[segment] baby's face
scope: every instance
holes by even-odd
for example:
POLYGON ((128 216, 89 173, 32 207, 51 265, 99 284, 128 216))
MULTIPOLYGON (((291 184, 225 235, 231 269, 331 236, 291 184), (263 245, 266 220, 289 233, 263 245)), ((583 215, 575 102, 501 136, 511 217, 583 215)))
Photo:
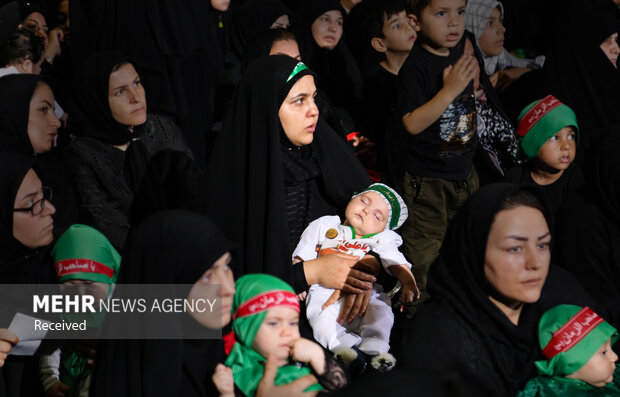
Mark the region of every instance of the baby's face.
POLYGON ((90 295, 94 297, 96 302, 107 297, 110 288, 110 284, 99 282, 94 282, 89 280, 77 279, 73 279, 71 280, 66 280, 61 284, 68 286, 67 290, 73 293, 81 295, 90 295))
POLYGON ((266 358, 271 354, 276 356, 280 366, 285 365, 288 360, 292 346, 300 337, 299 328, 299 313, 290 307, 280 306, 269 308, 266 316, 253 341, 252 348, 266 358))
POLYGON ((378 233, 384 231, 389 218, 389 209, 388 205, 378 192, 371 191, 367 191, 355 197, 350 201, 345 210, 345 214, 346 220, 345 224, 353 227, 358 238, 370 234, 378 233))
POLYGON ((571 374, 566 377, 573 379, 581 380, 595 387, 603 387, 607 384, 613 381, 613 375, 615 368, 615 363, 619 358, 611 348, 611 340, 607 340, 582 368, 572 374, 571 374))

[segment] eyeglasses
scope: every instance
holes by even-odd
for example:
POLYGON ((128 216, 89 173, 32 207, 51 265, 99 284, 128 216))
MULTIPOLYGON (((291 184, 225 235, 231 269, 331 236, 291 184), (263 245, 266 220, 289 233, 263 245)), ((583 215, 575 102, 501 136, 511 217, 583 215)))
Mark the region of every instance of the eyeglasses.
POLYGON ((13 211, 16 212, 30 212, 34 216, 41 214, 45 208, 45 201, 51 201, 53 196, 52 187, 42 187, 43 198, 34 202, 31 206, 24 208, 14 208, 13 211))

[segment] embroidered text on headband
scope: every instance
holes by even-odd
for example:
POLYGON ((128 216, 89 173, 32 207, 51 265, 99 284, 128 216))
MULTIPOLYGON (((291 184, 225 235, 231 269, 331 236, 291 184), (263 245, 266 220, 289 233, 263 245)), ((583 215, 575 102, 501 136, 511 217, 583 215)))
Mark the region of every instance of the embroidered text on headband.
POLYGON ((569 350, 578 343, 590 332, 604 320, 588 307, 584 307, 570 319, 570 320, 554 333, 552 338, 544 349, 543 354, 548 360, 558 354, 569 350))
POLYGON ((256 296, 247 301, 237 309, 233 315, 233 321, 237 318, 253 315, 263 311, 265 311, 272 307, 283 306, 289 307, 299 312, 300 312, 299 302, 297 296, 292 292, 280 290, 269 291, 256 296))
POLYGON ((295 67, 287 79, 286 82, 287 83, 293 78, 300 72, 308 68, 303 62, 299 62, 295 67))
POLYGON ((55 264, 56 272, 58 278, 75 273, 95 273, 104 275, 111 279, 114 277, 114 271, 111 267, 96 261, 88 259, 67 259, 58 261, 55 264))

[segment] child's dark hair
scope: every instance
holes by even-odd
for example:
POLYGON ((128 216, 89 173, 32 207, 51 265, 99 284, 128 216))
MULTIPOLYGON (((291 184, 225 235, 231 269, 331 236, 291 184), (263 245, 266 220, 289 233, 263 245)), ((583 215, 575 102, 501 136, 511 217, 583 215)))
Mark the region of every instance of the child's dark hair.
POLYGON ((44 43, 43 38, 37 35, 28 28, 19 28, 10 35, 0 48, 0 65, 3 67, 9 65, 15 61, 21 59, 27 59, 31 60, 33 64, 37 64, 43 55, 44 47, 44 43))
POLYGON ((420 18, 421 13, 424 9, 430 5, 431 0, 410 0, 409 2, 410 6, 410 10, 412 14, 413 14, 418 18, 420 18))
POLYGON ((384 38, 383 30, 385 21, 390 19, 394 15, 396 15, 403 11, 406 11, 406 5, 404 0, 367 0, 362 3, 366 8, 365 16, 366 22, 365 24, 367 28, 368 41, 375 37, 384 38))
POLYGON ((277 29, 272 29, 271 39, 272 39, 271 45, 273 46, 274 43, 281 41, 291 41, 298 42, 297 36, 292 31, 285 28, 275 28, 277 29))

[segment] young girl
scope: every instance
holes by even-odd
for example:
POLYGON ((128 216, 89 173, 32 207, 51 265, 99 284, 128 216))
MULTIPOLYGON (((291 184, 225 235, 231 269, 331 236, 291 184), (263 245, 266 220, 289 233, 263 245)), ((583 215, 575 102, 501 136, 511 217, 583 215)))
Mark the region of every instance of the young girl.
POLYGON ((229 354, 224 364, 232 370, 222 366, 217 366, 213 381, 222 395, 234 395, 233 384, 230 380, 231 375, 235 387, 248 397, 254 396, 263 374, 266 361, 269 356, 275 356, 279 366, 275 379, 275 386, 286 384, 314 372, 320 382, 310 386, 305 391, 321 390, 325 389, 334 390, 343 387, 346 383, 344 372, 333 358, 328 359, 321 347, 315 343, 300 337, 298 325, 300 310, 298 300, 292 288, 285 282, 273 276, 262 274, 251 274, 239 278, 236 283, 236 290, 231 311, 233 318, 232 333, 226 336, 226 349, 229 354))

